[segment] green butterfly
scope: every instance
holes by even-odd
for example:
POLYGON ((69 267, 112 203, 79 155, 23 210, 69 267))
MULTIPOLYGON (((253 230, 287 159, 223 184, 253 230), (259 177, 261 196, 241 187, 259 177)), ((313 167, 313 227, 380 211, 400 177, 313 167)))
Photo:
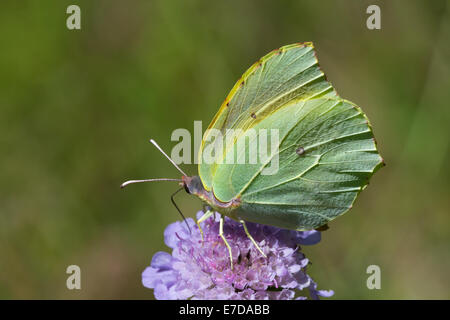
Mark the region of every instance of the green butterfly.
MULTIPOLYGON (((231 249, 223 235, 223 215, 241 222, 247 235, 259 251, 264 254, 248 232, 245 221, 297 230, 311 230, 321 227, 349 210, 360 192, 367 186, 369 179, 384 163, 378 152, 369 121, 360 108, 351 102, 340 98, 319 67, 313 43, 307 42, 284 46, 267 54, 249 68, 234 86, 204 134, 199 154, 199 176, 188 176, 151 140, 183 174, 181 182, 187 192, 200 198, 206 205, 208 210, 197 222, 198 226, 214 212, 220 213, 220 235, 228 248, 232 264, 231 249), (250 158, 252 152, 242 140, 249 137, 244 134, 250 130, 260 131, 264 129, 277 129, 279 139, 266 161, 257 163, 236 163, 236 158, 250 158), (218 139, 213 139, 211 132, 219 132, 226 136, 228 131, 239 129, 241 133, 229 141, 225 148, 220 148, 214 161, 204 162, 204 151, 217 146, 218 139), (278 159, 278 169, 274 174, 264 175, 263 171, 275 155, 278 159)), ((137 182, 168 180, 181 181, 177 179, 128 180, 122 186, 137 182)))

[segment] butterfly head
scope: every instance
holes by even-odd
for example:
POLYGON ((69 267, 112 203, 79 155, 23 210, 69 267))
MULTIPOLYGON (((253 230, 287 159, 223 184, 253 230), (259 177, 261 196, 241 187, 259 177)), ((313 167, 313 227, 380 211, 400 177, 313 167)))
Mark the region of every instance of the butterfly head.
POLYGON ((199 176, 193 176, 191 177, 187 176, 183 176, 182 179, 182 184, 188 194, 199 194, 203 193, 204 189, 203 185, 199 176))

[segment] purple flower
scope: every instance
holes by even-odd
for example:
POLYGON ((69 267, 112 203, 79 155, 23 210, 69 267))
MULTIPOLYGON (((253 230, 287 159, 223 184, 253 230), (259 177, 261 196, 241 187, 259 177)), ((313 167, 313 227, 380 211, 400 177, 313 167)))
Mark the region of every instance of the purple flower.
MULTIPOLYGON (((314 244, 320 242, 320 232, 316 231, 299 232, 251 223, 247 223, 248 230, 268 258, 261 254, 246 235, 241 224, 225 217, 224 234, 232 249, 233 269, 231 269, 228 251, 219 234, 219 220, 212 217, 203 222, 204 241, 202 243, 200 231, 192 219, 186 219, 193 233, 190 233, 184 222, 179 221, 169 225, 164 232, 165 244, 173 249, 172 253, 158 252, 152 257, 151 266, 144 270, 142 278, 143 286, 154 289, 155 299, 241 299, 250 300, 275 299, 279 300, 306 299, 303 295, 307 290, 312 299, 317 299, 321 296, 328 297, 333 296, 333 291, 317 290, 317 285, 306 272, 309 261, 300 250, 300 244, 314 244)), ((204 213, 199 211, 198 218, 204 213)))

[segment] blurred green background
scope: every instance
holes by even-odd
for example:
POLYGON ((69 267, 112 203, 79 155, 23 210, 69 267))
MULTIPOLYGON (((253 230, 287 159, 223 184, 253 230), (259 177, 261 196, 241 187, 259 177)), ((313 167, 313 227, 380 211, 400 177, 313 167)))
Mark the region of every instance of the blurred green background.
MULTIPOLYGON (((193 120, 202 120, 205 128, 234 83, 252 63, 271 50, 293 42, 314 41, 322 68, 340 95, 360 105, 371 120, 381 153, 388 165, 376 174, 351 211, 331 224, 319 245, 303 248, 313 264, 309 270, 322 289, 335 289, 335 299, 387 299, 450 298, 449 138, 450 128, 450 3, 446 1, 268 1, 149 1, 98 0, 92 1, 1 1, 0 8, 0 298, 95 298, 153 298, 153 292, 141 286, 141 273, 157 250, 167 250, 163 242, 164 226, 180 218, 168 199, 177 186, 171 183, 136 185, 121 191, 118 186, 128 178, 166 177, 179 178, 179 174, 148 141, 152 136, 168 151, 175 145, 169 138, 175 128, 193 129, 193 120), (82 29, 71 31, 66 28, 66 9, 71 3, 81 6, 82 29), (80 265, 82 274, 82 290, 66 289, 66 267, 72 264, 80 265), (371 3, 381 6, 382 30, 368 30, 366 9, 371 3), (371 263, 381 267, 381 290, 368 290, 366 269, 371 263)), ((185 194, 177 198, 185 213, 192 217, 201 206, 199 201, 185 194)), ((196 174, 196 166, 183 166, 189 174, 196 174)))

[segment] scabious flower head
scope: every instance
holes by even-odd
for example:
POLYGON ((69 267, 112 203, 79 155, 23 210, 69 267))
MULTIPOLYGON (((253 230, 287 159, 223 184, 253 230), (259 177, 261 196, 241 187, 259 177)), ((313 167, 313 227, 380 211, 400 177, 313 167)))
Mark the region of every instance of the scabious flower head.
MULTIPOLYGON (((306 299, 304 292, 309 291, 310 298, 317 299, 321 296, 328 297, 333 296, 333 291, 317 290, 317 285, 306 272, 309 261, 301 251, 299 245, 316 243, 320 241, 320 232, 316 231, 299 232, 251 223, 247 223, 247 228, 266 256, 262 255, 248 238, 241 224, 231 219, 225 218, 224 227, 224 235, 232 249, 233 269, 231 269, 228 250, 219 234, 219 217, 211 217, 201 224, 205 238, 203 242, 198 228, 192 219, 187 219, 191 233, 184 222, 180 221, 170 224, 164 232, 165 244, 173 249, 172 254, 165 252, 157 252, 153 257, 150 266, 145 269, 142 275, 143 286, 154 289, 155 298, 167 300, 172 299, 239 299, 252 300, 275 299, 279 300, 306 299)), ((199 211, 198 218, 204 213, 199 211)))

